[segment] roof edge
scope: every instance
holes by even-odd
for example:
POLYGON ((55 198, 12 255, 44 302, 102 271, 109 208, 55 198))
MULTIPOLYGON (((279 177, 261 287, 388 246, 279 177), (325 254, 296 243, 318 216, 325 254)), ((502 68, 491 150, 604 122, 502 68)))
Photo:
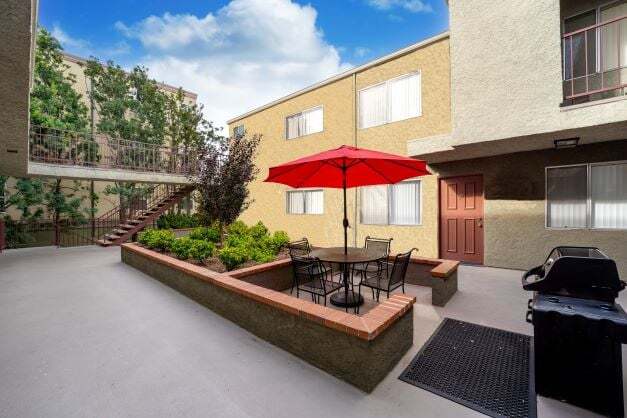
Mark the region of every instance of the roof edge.
POLYGON ((450 33, 448 30, 439 34, 423 40, 363 64, 343 72, 330 77, 319 82, 265 104, 228 120, 226 124, 230 124, 281 103, 321 87, 376 66, 414 51, 421 48, 449 37, 450 33))

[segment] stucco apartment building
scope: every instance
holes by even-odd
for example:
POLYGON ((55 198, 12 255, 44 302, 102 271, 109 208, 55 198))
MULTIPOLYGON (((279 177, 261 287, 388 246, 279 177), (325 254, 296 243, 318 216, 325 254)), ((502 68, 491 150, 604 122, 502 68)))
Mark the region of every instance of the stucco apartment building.
POLYGON ((617 261, 622 275, 627 278, 627 150, 627 3, 583 0, 475 1, 449 0, 450 32, 433 37, 229 120, 230 131, 264 135, 257 160, 261 174, 250 190, 255 201, 242 217, 245 222, 263 221, 272 229, 284 229, 294 238, 306 236, 316 245, 336 245, 341 242, 341 195, 335 189, 300 191, 261 182, 269 166, 346 143, 427 160, 433 175, 405 184, 355 190, 349 194, 351 233, 354 244, 363 245, 364 236, 393 237, 393 252, 417 246, 422 256, 448 258, 493 266, 525 269, 542 262, 550 249, 558 245, 596 245, 617 261))
MULTIPOLYGON (((232 135, 244 130, 250 134, 263 134, 257 158, 260 176, 251 186, 252 204, 242 217, 245 222, 252 223, 262 220, 271 230, 284 229, 293 239, 305 236, 317 245, 339 245, 343 240, 342 220, 343 212, 341 190, 328 189, 292 190, 285 186, 261 182, 270 167, 299 157, 346 144, 405 155, 408 140, 417 137, 446 134, 451 131, 450 110, 449 37, 444 33, 358 67, 237 117, 228 122, 232 135)), ((418 246, 422 255, 437 257, 437 199, 424 198, 437 195, 437 177, 428 176, 396 186, 349 190, 348 201, 350 229, 348 241, 362 246, 365 236, 393 237, 393 251, 418 246)))

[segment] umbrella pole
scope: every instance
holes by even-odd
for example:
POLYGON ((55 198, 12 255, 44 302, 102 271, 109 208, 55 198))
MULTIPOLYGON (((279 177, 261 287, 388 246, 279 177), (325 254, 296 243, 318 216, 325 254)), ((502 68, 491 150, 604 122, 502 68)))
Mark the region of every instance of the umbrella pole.
POLYGON ((343 222, 344 234, 344 254, 347 255, 347 231, 348 227, 347 210, 347 206, 346 183, 346 164, 344 163, 342 167, 343 177, 343 184, 344 216, 343 222))

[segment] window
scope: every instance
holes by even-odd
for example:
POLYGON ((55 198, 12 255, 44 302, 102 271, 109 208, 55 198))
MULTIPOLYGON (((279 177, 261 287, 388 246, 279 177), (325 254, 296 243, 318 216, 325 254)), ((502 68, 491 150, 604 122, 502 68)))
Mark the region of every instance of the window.
POLYGON ((233 135, 236 137, 240 137, 244 135, 245 133, 245 129, 244 125, 238 125, 233 128, 233 135))
POLYGON ((588 228, 611 229, 627 229, 627 162, 606 163, 547 168, 547 227, 554 228, 588 228))
POLYGON ((623 94, 622 82, 627 74, 625 70, 627 59, 625 52, 627 48, 627 19, 623 18, 627 13, 627 0, 619 0, 564 19, 563 30, 565 34, 573 34, 563 38, 563 76, 564 82, 563 86, 566 99, 576 100, 570 104, 586 101, 612 97, 623 94))
POLYGON ((298 191, 288 191, 286 197, 287 213, 292 214, 323 214, 324 210, 324 205, 323 190, 300 190, 298 191))
POLYGON ((292 115, 286 118, 286 139, 292 139, 311 134, 323 131, 323 107, 318 107, 313 109, 307 110, 297 114, 292 115))
POLYGON ((420 181, 407 181, 392 185, 370 186, 360 188, 361 199, 360 212, 361 224, 398 225, 421 225, 421 185, 420 181))
POLYGON ((362 129, 402 120, 422 115, 421 114, 421 78, 420 73, 413 73, 386 81, 386 82, 364 89, 359 92, 359 125, 362 129))

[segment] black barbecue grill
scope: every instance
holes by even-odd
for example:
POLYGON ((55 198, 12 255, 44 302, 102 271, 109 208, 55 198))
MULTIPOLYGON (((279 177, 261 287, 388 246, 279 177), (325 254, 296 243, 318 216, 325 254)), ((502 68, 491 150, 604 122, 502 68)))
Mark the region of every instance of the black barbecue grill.
POLYGON ((522 283, 524 290, 535 291, 534 296, 529 302, 527 320, 534 325, 534 347, 536 388, 537 394, 569 402, 607 416, 623 416, 621 343, 627 343, 627 315, 620 305, 615 303, 615 299, 626 284, 619 279, 615 262, 598 249, 589 247, 556 247, 551 252, 543 265, 534 268, 523 274, 522 283))

